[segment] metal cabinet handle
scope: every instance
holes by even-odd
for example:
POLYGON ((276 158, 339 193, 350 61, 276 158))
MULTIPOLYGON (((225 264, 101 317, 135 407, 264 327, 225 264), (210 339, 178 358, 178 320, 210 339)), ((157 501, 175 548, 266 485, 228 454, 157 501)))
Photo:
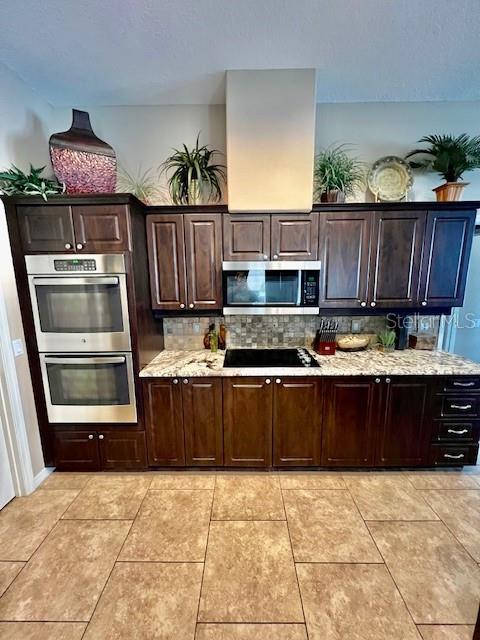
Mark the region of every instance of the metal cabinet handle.
POLYGON ((427 306, 427 301, 425 300, 421 302, 422 307, 423 306, 427 306))
POLYGON ((89 440, 93 440, 94 439, 94 435, 93 434, 89 434, 88 437, 89 440))
POLYGON ((387 377, 385 380, 385 381, 388 385, 391 381, 391 379, 387 377))
POLYGON ((193 309, 194 308, 194 304, 192 303, 190 303, 189 306, 190 309, 193 309))
POLYGON ((271 379, 267 378, 265 381, 265 382, 268 386, 271 382, 271 379))
POLYGON ((366 307, 367 303, 365 301, 361 301, 360 306, 362 307, 366 307))
POLYGON ((461 459, 465 457, 465 456, 463 453, 456 455, 446 453, 442 456, 445 458, 456 459, 461 459))
POLYGON ((471 404, 463 405, 451 404, 450 406, 452 409, 467 410, 472 408, 472 406, 471 404))
POLYGON ((263 255, 264 260, 268 260, 268 255, 266 254, 263 255))
POLYGON ((473 381, 463 382, 457 381, 453 381, 453 386, 462 387, 470 387, 475 386, 475 382, 473 381))
POLYGON ((173 379, 172 383, 176 385, 180 382, 179 381, 178 379, 173 379))
POLYGON ((275 379, 276 384, 280 384, 281 383, 281 379, 280 378, 276 378, 276 381, 275 379))
POLYGON ((83 249, 83 246, 85 246, 81 243, 77 243, 76 247, 78 251, 79 250, 83 249))
POLYGON ((371 307, 375 307, 376 306, 376 302, 372 301, 370 304, 371 307))
POLYGON ((102 434, 101 434, 98 436, 99 440, 103 440, 104 439, 104 435, 102 434))
POLYGON ((377 379, 376 377, 374 381, 377 385, 378 384, 381 382, 381 379, 377 377, 377 379))
POLYGON ((274 260, 278 260, 278 257, 280 257, 276 254, 274 254, 273 257, 274 260))
POLYGON ((65 249, 69 250, 72 249, 72 244, 70 243, 65 243, 65 249))
POLYGON ((179 305, 181 309, 184 309, 185 308, 185 304, 183 303, 182 303, 179 305))
POLYGON ((184 385, 188 384, 189 380, 187 379, 183 379, 183 383, 184 385))
POLYGON ((468 433, 469 430, 465 428, 466 429, 459 430, 453 429, 449 429, 448 428, 447 433, 450 433, 460 435, 467 433, 468 433))

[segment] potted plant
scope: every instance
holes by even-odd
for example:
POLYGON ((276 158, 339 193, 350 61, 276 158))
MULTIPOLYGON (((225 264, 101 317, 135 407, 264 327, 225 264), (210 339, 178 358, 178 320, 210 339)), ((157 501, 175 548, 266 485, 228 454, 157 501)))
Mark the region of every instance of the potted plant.
POLYGON ((219 202, 222 196, 220 183, 226 179, 225 165, 211 163, 212 157, 221 152, 210 148, 206 145, 199 147, 199 133, 194 149, 189 149, 184 143, 183 150, 173 149, 174 153, 166 159, 162 165, 162 171, 174 171, 168 180, 169 191, 174 204, 181 204, 194 205, 211 200, 219 202))
POLYGON ((395 342, 396 336, 395 331, 391 330, 386 330, 377 335, 379 344, 378 349, 383 352, 387 353, 389 352, 393 352, 395 348, 395 342))
POLYGON ((158 180, 158 176, 154 173, 153 169, 148 169, 144 172, 139 167, 137 174, 130 173, 123 167, 119 167, 117 178, 117 192, 122 193, 131 193, 146 205, 150 205, 162 203, 166 203, 168 200, 165 188, 160 187, 158 180))
POLYGON ((315 157, 314 176, 315 198, 321 202, 344 202, 346 197, 354 194, 355 190, 364 186, 365 182, 363 163, 348 154, 348 146, 344 144, 325 148, 315 157))
POLYGON ((54 180, 43 177, 41 175, 45 167, 34 168, 31 164, 28 175, 12 164, 10 169, 0 173, 0 193, 7 195, 16 195, 20 194, 36 196, 41 196, 45 201, 51 195, 59 194, 65 192, 65 185, 61 184, 54 180))
POLYGON ((443 134, 425 136, 418 141, 431 145, 425 149, 416 149, 409 152, 405 158, 420 156, 417 161, 410 161, 410 166, 415 169, 422 168, 439 173, 445 179, 445 183, 434 189, 438 201, 451 201, 460 200, 464 187, 469 183, 459 182, 464 172, 480 168, 480 136, 471 137, 464 133, 458 136, 443 134))

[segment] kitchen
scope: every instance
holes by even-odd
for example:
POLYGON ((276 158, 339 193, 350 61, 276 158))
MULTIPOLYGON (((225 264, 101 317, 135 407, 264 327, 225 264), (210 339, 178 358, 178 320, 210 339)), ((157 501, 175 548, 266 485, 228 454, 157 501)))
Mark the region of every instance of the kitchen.
MULTIPOLYGON (((10 638, 128 638, 135 631, 139 638, 284 639, 376 637, 409 638, 473 638, 480 594, 479 511, 480 367, 478 353, 464 358, 447 347, 454 342, 450 320, 470 299, 480 193, 473 170, 467 200, 428 194, 428 180, 391 153, 365 168, 364 192, 345 198, 327 190, 317 197, 318 139, 329 113, 317 104, 320 75, 314 68, 226 71, 225 76, 225 154, 226 171, 218 170, 220 202, 215 202, 215 182, 187 181, 177 201, 176 181, 166 182, 170 201, 142 199, 134 188, 104 190, 116 152, 92 133, 88 112, 74 108, 72 129, 50 136, 50 154, 58 183, 39 182, 36 193, 4 190, 6 250, 11 257, 21 339, 12 375, 25 357, 29 373, 23 403, 33 402, 35 419, 25 428, 26 456, 38 438, 41 469, 22 481, 15 447, 6 439, 16 498, 0 511, 0 636, 10 638), (90 165, 68 165, 68 153, 101 156, 101 171, 90 165), (390 195, 401 175, 400 195, 390 195)), ((211 143, 199 148, 199 137, 189 153, 214 153, 211 143)), ((333 146, 338 158, 352 160, 350 150, 333 146)), ((15 306, 5 310, 9 330, 15 306)), ((406 141, 410 149, 425 130, 406 141)), ((65 120, 61 106, 53 122, 65 120)))

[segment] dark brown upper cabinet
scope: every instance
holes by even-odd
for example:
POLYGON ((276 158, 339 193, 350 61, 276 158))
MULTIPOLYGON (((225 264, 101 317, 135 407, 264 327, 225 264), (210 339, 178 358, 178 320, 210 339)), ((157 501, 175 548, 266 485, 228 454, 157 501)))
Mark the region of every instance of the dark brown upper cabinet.
POLYGON ((420 283, 420 300, 421 306, 449 307, 456 306, 462 306, 463 302, 466 280, 476 216, 476 210, 462 212, 446 211, 433 211, 428 213, 420 283))
POLYGON ((306 214, 267 214, 261 215, 223 214, 224 250, 224 261, 231 261, 298 260, 316 260, 318 256, 318 213, 306 214))
POLYGON ((184 224, 186 259, 187 295, 189 309, 215 309, 222 305, 222 227, 220 214, 190 214, 184 216, 184 224))
POLYGON ((418 293, 423 244, 426 220, 426 211, 383 211, 375 213, 372 237, 369 286, 369 306, 374 307, 415 307, 419 305, 418 293))
POLYGON ((127 251, 130 247, 128 229, 128 207, 124 205, 75 205, 71 206, 61 205, 48 205, 40 206, 17 206, 17 212, 22 245, 24 253, 63 253, 67 252, 102 253, 127 251))
POLYGON ((366 307, 368 303, 368 283, 371 229, 374 213, 368 212, 361 212, 321 213, 320 218, 320 244, 321 248, 320 259, 322 263, 321 276, 322 280, 320 306, 341 308, 366 307))
POLYGON ((185 256, 184 245, 184 229, 183 216, 174 214, 162 214, 147 216, 147 236, 152 304, 153 309, 174 310, 182 310, 186 308, 185 256))
POLYGON ((120 252, 130 250, 127 216, 127 205, 90 205, 88 206, 73 206, 73 223, 75 235, 76 249, 87 253, 120 252))
POLYGON ((17 206, 17 212, 22 246, 24 253, 57 253, 74 251, 75 241, 73 229, 72 210, 70 206, 17 206))
POLYGON ((270 259, 270 215, 265 215, 223 214, 223 253, 225 261, 257 261, 270 259))
POLYGON ((296 378, 275 378, 273 409, 273 465, 278 466, 320 466, 322 413, 321 406, 322 396, 321 392, 322 386, 320 380, 313 378, 296 378))
POLYGON ((147 216, 147 235, 152 305, 152 309, 172 311, 215 309, 222 308, 221 257, 222 252, 221 223, 221 214, 156 214, 147 216))
POLYGON ((318 256, 318 214, 313 213, 308 215, 292 215, 276 214, 271 216, 271 259, 276 260, 317 260, 318 256))

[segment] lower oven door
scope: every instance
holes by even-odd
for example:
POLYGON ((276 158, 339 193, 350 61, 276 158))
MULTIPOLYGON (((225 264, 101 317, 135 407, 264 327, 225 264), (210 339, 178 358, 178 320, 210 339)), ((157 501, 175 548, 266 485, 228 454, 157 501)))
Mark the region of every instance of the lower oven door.
POLYGON ((133 423, 137 421, 132 357, 131 353, 117 353, 113 354, 78 355, 40 354, 40 359, 49 421, 53 423, 133 423))

